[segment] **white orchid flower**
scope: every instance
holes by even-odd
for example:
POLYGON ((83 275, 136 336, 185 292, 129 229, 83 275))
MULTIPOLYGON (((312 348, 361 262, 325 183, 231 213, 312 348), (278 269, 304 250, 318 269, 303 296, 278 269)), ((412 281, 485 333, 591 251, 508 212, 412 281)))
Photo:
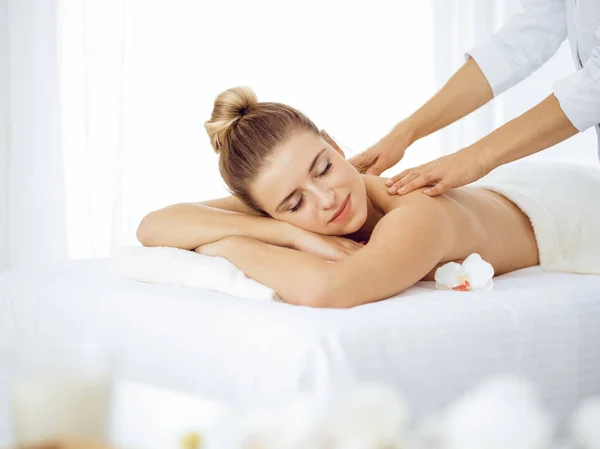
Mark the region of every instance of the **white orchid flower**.
POLYGON ((301 449, 318 447, 317 433, 318 427, 323 418, 316 398, 310 395, 302 395, 288 403, 261 407, 245 410, 232 410, 223 416, 221 420, 212 428, 203 441, 202 449, 301 449))
POLYGON ((446 449, 548 449, 552 443, 554 430, 551 416, 543 407, 536 393, 530 385, 517 377, 509 376, 500 376, 485 382, 473 391, 467 394, 449 408, 442 419, 441 433, 442 447, 446 449))
POLYGON ((493 282, 494 270, 491 264, 483 260, 479 254, 473 253, 466 258, 461 265, 455 262, 450 262, 436 269, 435 278, 436 283, 444 287, 458 291, 466 291, 485 288, 491 288, 493 282))
POLYGON ((323 440, 341 449, 405 449, 409 446, 410 438, 408 426, 411 415, 410 407, 406 399, 392 389, 382 385, 370 384, 365 384, 352 391, 342 400, 337 402, 332 408, 326 421, 321 429, 323 440))
POLYGON ((570 423, 570 427, 572 438, 584 449, 600 449, 600 396, 587 399, 582 403, 574 414, 570 423))

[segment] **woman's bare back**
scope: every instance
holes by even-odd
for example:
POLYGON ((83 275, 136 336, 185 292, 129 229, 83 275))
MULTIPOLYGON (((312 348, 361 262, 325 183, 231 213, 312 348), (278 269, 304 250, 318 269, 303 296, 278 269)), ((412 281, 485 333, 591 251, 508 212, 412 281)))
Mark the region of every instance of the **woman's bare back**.
MULTIPOLYGON (((475 187, 461 187, 434 198, 444 210, 448 219, 448 226, 451 226, 455 234, 455 243, 445 258, 425 276, 423 280, 432 280, 436 269, 441 265, 450 261, 462 262, 471 253, 479 253, 483 259, 493 265, 496 275, 526 267, 537 265, 539 261, 537 243, 528 217, 513 203, 501 195, 491 191, 475 187)), ((375 207, 381 211, 384 215, 411 202, 411 195, 424 195, 421 189, 403 196, 389 195, 385 184, 386 178, 363 175, 368 195, 375 207)))

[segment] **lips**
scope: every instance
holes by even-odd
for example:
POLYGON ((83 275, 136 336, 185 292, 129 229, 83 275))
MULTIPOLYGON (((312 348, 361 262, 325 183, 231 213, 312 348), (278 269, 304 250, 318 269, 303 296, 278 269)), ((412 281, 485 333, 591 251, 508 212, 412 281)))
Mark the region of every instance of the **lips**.
POLYGON ((349 201, 350 195, 348 195, 338 210, 333 216, 330 220, 330 222, 334 221, 340 214, 344 209, 349 201))

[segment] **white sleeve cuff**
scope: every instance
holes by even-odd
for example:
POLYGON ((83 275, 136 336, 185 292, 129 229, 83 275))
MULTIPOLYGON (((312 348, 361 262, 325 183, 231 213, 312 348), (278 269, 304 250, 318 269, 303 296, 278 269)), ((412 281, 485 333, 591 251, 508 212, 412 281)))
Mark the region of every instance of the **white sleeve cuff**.
POLYGON ((529 75, 529 70, 527 66, 520 68, 510 64, 501 43, 497 42, 493 37, 485 43, 474 48, 469 52, 464 54, 466 60, 470 55, 481 69, 492 89, 494 97, 499 95, 529 75))
POLYGON ((558 100, 563 111, 571 122, 579 131, 583 131, 594 125, 600 123, 600 69, 595 60, 590 59, 582 69, 554 83, 553 87, 554 95, 558 100))

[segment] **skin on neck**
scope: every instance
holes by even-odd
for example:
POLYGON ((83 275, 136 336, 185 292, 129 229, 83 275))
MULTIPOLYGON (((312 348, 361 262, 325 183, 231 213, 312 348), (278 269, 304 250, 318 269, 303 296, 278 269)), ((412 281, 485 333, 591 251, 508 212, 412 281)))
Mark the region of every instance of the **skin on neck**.
POLYGON ((367 210, 368 214, 365 222, 361 228, 357 231, 353 233, 344 236, 358 242, 364 241, 368 241, 370 238, 374 229, 377 224, 385 214, 371 199, 369 195, 368 188, 367 191, 367 210))

